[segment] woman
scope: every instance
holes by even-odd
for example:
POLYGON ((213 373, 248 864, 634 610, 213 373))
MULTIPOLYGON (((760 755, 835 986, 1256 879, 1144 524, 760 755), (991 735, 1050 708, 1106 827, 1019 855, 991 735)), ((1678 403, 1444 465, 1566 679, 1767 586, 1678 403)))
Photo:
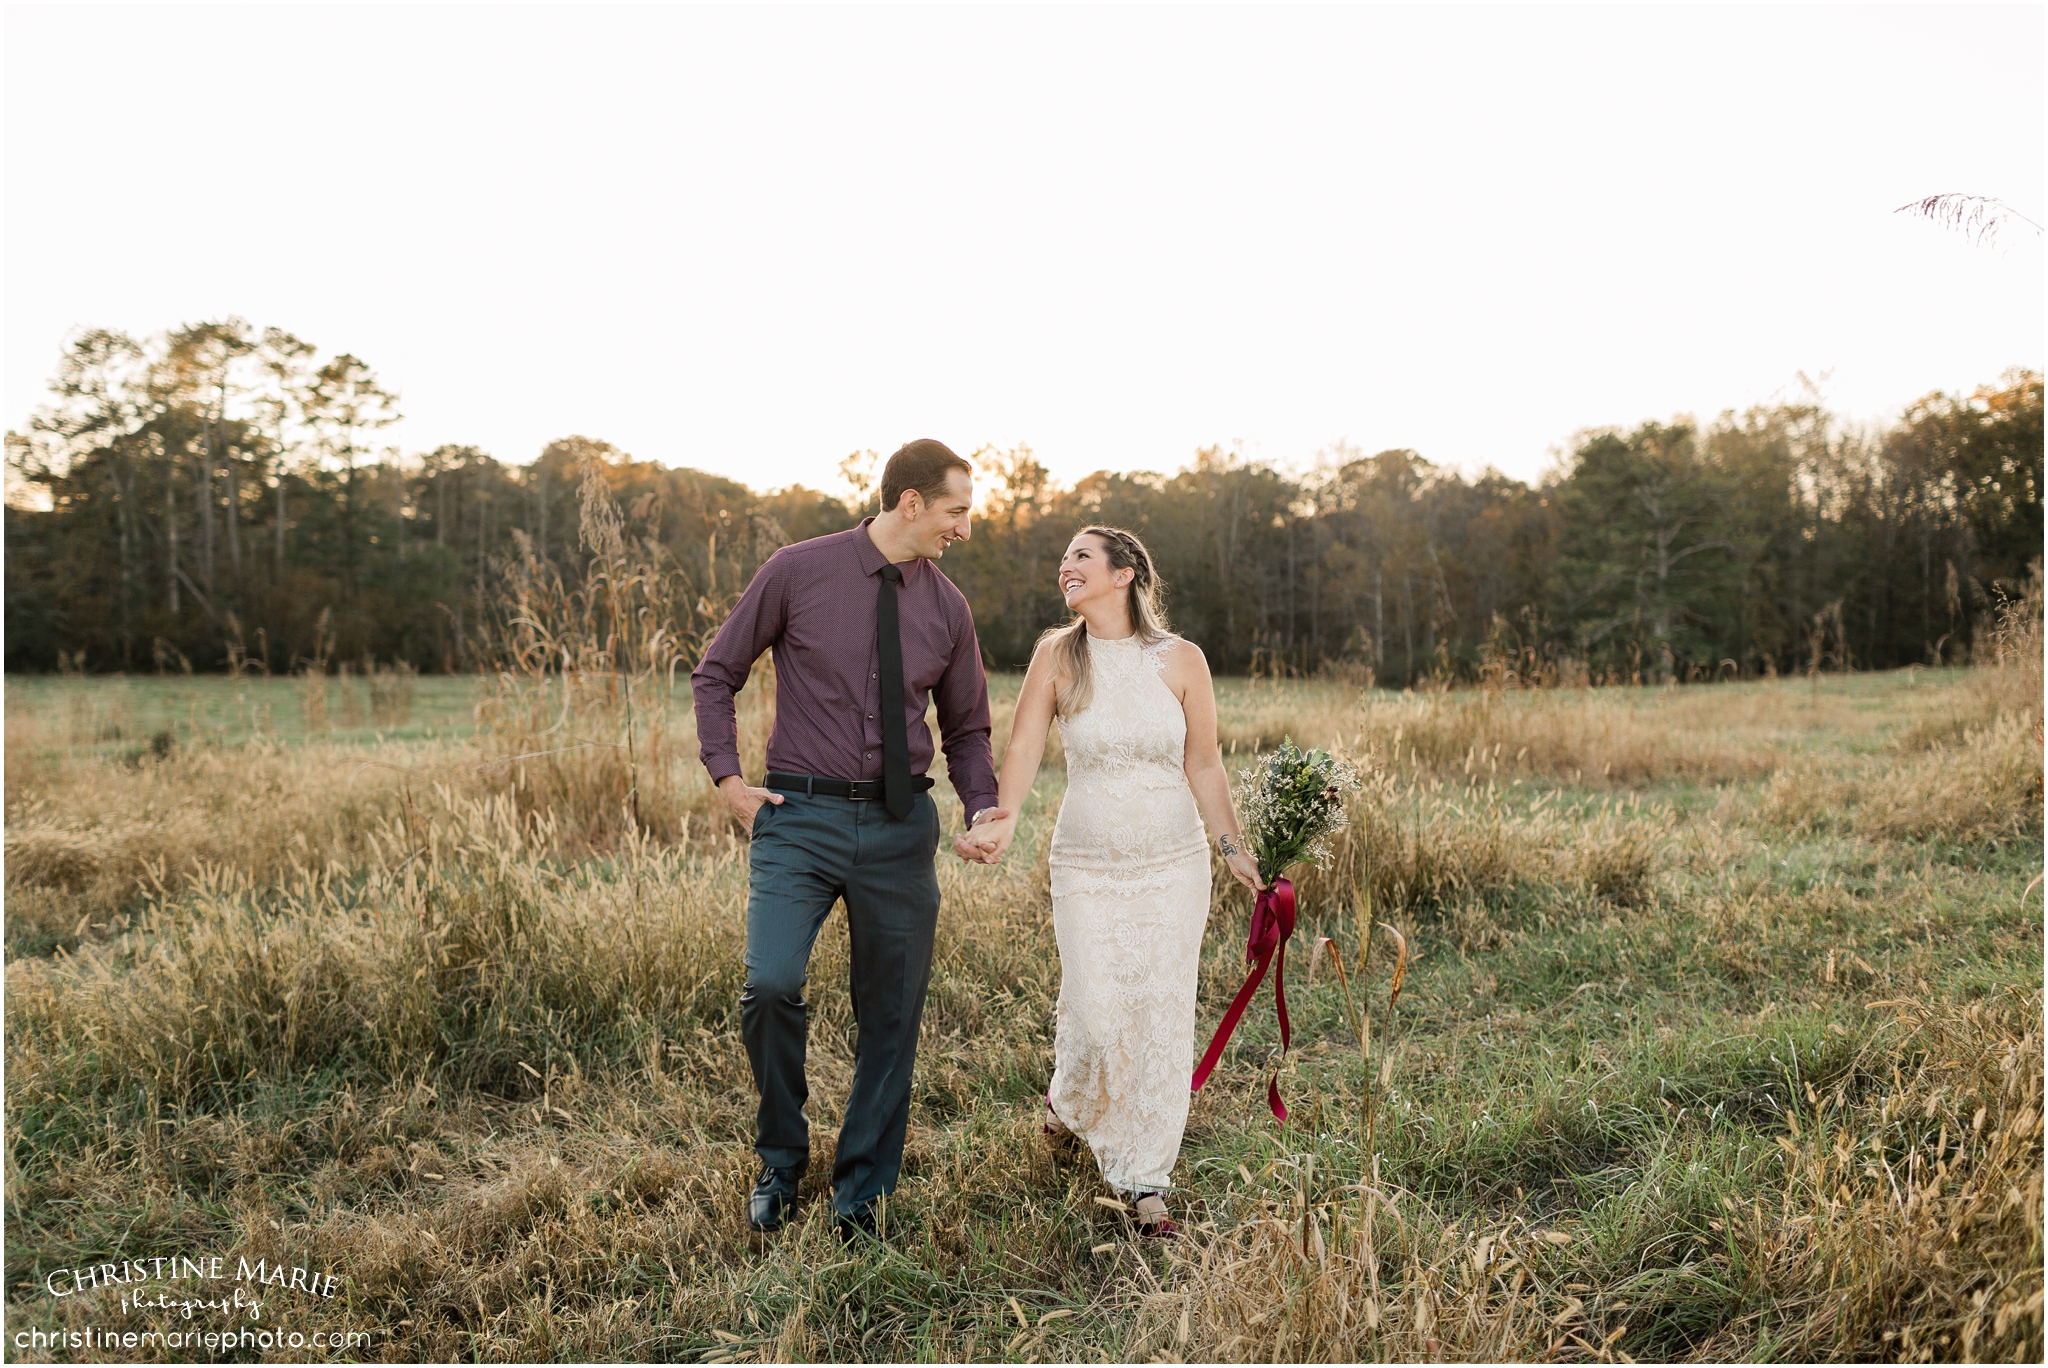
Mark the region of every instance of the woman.
POLYGON ((1201 649, 1169 633, 1158 610, 1158 579, 1146 548, 1128 531, 1092 525, 1074 537, 1059 567, 1058 586, 1075 619, 1041 638, 1023 684, 1000 776, 998 806, 980 815, 967 837, 995 864, 1013 840, 1018 814, 1035 778, 1050 724, 1057 718, 1065 748, 1068 782, 1049 852, 1053 917, 1063 972, 1046 1129, 1086 1139, 1107 1182, 1130 1199, 1142 1230, 1164 1238, 1174 1231, 1164 1201, 1189 1109, 1199 958, 1211 891, 1205 821, 1235 877, 1250 890, 1262 887, 1255 862, 1242 843, 1217 742, 1214 691, 1201 649))

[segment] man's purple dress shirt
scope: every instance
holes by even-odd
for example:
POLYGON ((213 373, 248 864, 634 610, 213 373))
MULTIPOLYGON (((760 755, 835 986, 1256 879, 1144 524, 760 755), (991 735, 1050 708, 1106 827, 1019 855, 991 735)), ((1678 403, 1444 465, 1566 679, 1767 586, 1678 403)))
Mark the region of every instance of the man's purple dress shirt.
MULTIPOLYGON (((740 773, 734 701, 762 652, 773 649, 776 668, 776 714, 767 748, 769 769, 839 779, 874 779, 882 776, 882 741, 876 609, 881 570, 888 560, 870 538, 867 518, 856 528, 783 547, 761 566, 691 676, 701 756, 714 783, 740 773)), ((899 622, 910 760, 913 774, 925 774, 935 751, 925 719, 928 697, 935 699, 950 780, 970 815, 996 802, 986 682, 969 606, 960 591, 929 561, 903 563, 899 622)))

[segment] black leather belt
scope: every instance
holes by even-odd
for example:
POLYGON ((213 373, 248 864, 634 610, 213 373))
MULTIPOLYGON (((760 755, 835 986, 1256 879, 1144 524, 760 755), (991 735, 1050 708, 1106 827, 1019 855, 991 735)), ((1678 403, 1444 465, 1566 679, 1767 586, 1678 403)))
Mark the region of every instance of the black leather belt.
MULTIPOLYGON (((884 781, 880 779, 847 780, 782 772, 770 770, 765 775, 764 786, 770 789, 811 795, 843 798, 853 801, 881 801, 884 796, 884 781)), ((936 782, 927 776, 912 776, 913 791, 920 793, 930 790, 936 782)))

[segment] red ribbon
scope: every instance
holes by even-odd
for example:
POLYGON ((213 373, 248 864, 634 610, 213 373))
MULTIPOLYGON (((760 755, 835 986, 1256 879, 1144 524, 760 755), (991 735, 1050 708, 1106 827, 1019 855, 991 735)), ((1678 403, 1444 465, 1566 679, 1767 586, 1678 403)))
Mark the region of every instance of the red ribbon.
MULTIPOLYGON (((1284 989, 1284 946, 1296 928, 1296 901, 1292 883, 1280 877, 1258 895, 1250 925, 1246 958, 1255 964, 1223 1018, 1192 1078, 1191 1091, 1199 1091, 1209 1076, 1271 964, 1275 974, 1275 1000, 1284 1056, 1292 1041, 1284 989)), ((1285 1121, 1288 1113, 1277 1091, 1277 1070, 1269 1082, 1268 1101, 1276 1120, 1285 1121)))

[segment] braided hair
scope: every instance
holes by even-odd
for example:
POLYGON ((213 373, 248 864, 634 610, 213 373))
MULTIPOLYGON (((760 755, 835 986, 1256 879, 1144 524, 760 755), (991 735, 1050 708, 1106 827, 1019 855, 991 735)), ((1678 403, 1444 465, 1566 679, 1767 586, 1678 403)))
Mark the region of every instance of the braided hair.
MULTIPOLYGON (((1125 606, 1129 623, 1140 647, 1153 645, 1170 635, 1160 604, 1161 584, 1150 553, 1134 533, 1118 528, 1091 524, 1075 534, 1096 536, 1112 570, 1130 569, 1135 573, 1125 589, 1125 606)), ((1053 643, 1057 678, 1055 714, 1067 719, 1085 710, 1093 697, 1087 622, 1077 615, 1071 623, 1048 630, 1040 641, 1053 643)))

